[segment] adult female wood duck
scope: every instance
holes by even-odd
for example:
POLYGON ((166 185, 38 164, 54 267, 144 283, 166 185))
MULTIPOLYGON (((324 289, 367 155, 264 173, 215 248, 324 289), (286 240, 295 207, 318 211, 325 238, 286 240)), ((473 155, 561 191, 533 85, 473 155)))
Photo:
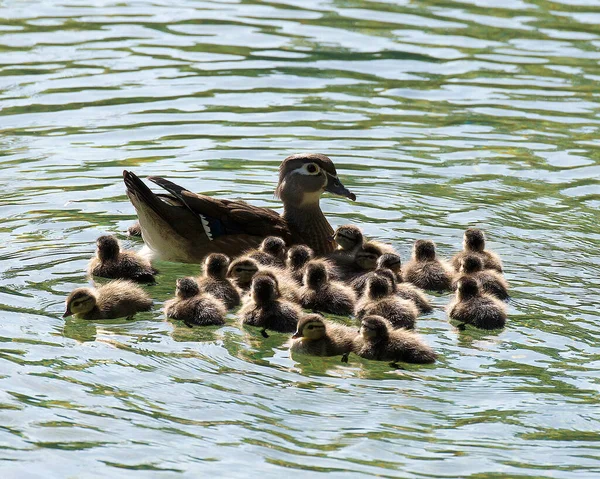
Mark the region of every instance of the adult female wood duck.
POLYGON ((241 251, 257 247, 266 236, 278 236, 284 239, 288 245, 306 244, 314 250, 316 255, 322 255, 333 251, 336 245, 332 238, 333 230, 320 209, 319 203, 322 192, 328 192, 355 200, 355 195, 345 188, 338 178, 334 164, 327 156, 320 154, 298 154, 287 157, 282 163, 279 170, 279 180, 275 193, 283 202, 284 208, 282 216, 270 209, 252 206, 240 201, 221 200, 193 193, 163 178, 153 177, 148 179, 168 191, 171 195, 156 195, 133 173, 124 170, 124 180, 129 198, 137 211, 144 241, 153 252, 155 258, 170 261, 194 263, 200 262, 208 254, 214 252, 235 256, 241 251))

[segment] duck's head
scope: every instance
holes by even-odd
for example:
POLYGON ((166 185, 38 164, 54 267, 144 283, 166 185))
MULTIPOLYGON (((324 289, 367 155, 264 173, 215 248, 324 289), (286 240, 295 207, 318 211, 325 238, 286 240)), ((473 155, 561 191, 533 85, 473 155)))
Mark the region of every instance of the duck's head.
POLYGON ((271 255, 279 259, 284 260, 285 258, 285 250, 286 246, 284 241, 282 238, 274 236, 269 236, 263 240, 259 248, 263 252, 271 255))
POLYGON ((430 240, 418 240, 414 242, 413 252, 414 258, 419 261, 430 261, 435 259, 436 255, 435 243, 430 240))
POLYGON ((329 278, 326 264, 323 261, 313 260, 306 265, 306 268, 304 274, 303 283, 311 289, 317 289, 321 287, 326 284, 329 278))
POLYGON ((355 262, 361 269, 368 270, 372 270, 376 269, 378 260, 382 253, 381 249, 374 244, 367 242, 355 253, 355 262))
POLYGON ((363 338, 368 340, 381 339, 385 338, 389 335, 387 322, 383 317, 375 315, 370 315, 364 317, 361 322, 361 326, 359 332, 363 338))
POLYGON ((322 317, 318 314, 309 314, 304 316, 299 320, 296 333, 291 337, 294 339, 302 338, 308 340, 317 340, 323 338, 326 334, 326 326, 322 317))
POLYGON ((96 242, 97 248, 97 254, 98 258, 102 261, 113 260, 117 258, 120 251, 120 247, 117 238, 111 235, 104 235, 97 238, 96 242))
POLYGON ((473 278, 468 276, 460 278, 457 284, 457 295, 460 300, 464 300, 475 297, 479 294, 479 286, 477 281, 473 278))
POLYGON ((322 193, 327 192, 337 195, 346 197, 354 201, 357 197, 347 189, 338 178, 336 169, 333 163, 327 156, 320 154, 297 154, 287 157, 282 163, 279 170, 279 182, 275 193, 286 205, 305 206, 318 204, 322 193))
POLYGON ((305 245, 295 245, 288 250, 286 264, 289 268, 295 271, 301 268, 309 261, 313 258, 314 254, 313 250, 309 247, 305 245))
POLYGON ((378 267, 379 268, 375 271, 377 275, 383 277, 387 279, 391 286, 391 291, 396 291, 397 281, 396 277, 393 271, 388 268, 384 268, 378 267))
POLYGON ((260 272, 253 277, 251 287, 251 294, 254 301, 258 305, 274 301, 280 297, 278 282, 275 276, 269 272, 260 272))
POLYGON ((334 233, 333 238, 340 248, 345 251, 352 251, 363 244, 364 238, 362 231, 359 227, 350 224, 339 226, 334 233))
POLYGON ((371 300, 375 300, 386 297, 392 293, 391 284, 388 278, 384 276, 380 275, 374 275, 367 281, 366 292, 371 300))
POLYGON ((229 257, 223 254, 219 253, 212 253, 205 258, 204 265, 204 269, 207 276, 218 279, 223 279, 227 276, 228 269, 230 262, 229 257))
POLYGON ((460 267, 459 272, 461 273, 470 274, 484 270, 484 264, 482 260, 479 256, 472 254, 467 254, 462 258, 460 267))
POLYGON ((97 305, 97 299, 95 293, 89 288, 78 288, 71 292, 66 301, 66 309, 63 315, 63 319, 74 314, 85 314, 91 311, 97 305))
POLYGON ((249 283, 252 279, 254 275, 258 272, 259 268, 258 263, 254 260, 250 258, 246 258, 242 257, 235 260, 230 264, 227 273, 227 277, 233 278, 240 283, 249 283))
POLYGON ((198 284, 194 278, 190 277, 181 278, 176 281, 176 296, 181 299, 188 299, 199 294, 200 292, 198 284))
POLYGON ((485 248, 485 236, 483 231, 479 229, 474 228, 470 228, 465 231, 463 238, 463 248, 468 251, 482 252, 485 248))
POLYGON ((380 256, 377 261, 377 268, 388 269, 395 273, 399 273, 401 270, 401 260, 400 256, 392 253, 387 253, 380 256))

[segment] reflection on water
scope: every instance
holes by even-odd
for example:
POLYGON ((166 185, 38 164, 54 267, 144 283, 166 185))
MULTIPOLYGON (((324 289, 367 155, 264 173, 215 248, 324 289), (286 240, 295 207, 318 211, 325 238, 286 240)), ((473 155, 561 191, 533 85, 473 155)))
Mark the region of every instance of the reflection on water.
POLYGON ((3 50, 0 54, 1 135, 0 322, 0 465, 6 478, 26 469, 33 476, 123 476, 135 470, 166 478, 184 473, 246 476, 249 469, 267 476, 329 472, 332 477, 374 475, 400 477, 596 477, 598 473, 598 305, 599 112, 600 8, 594 0, 421 1, 121 2, 65 2, 7 2, 0 7, 3 50), (163 263, 157 285, 148 287, 157 302, 154 312, 100 324, 60 318, 66 293, 87 281, 83 273, 98 235, 117 232, 130 248, 140 244, 122 234, 135 216, 120 178, 124 167, 142 175, 164 175, 196 191, 278 208, 273 193, 279 162, 290 153, 313 150, 331 155, 358 202, 328 197, 323 206, 333 224, 351 221, 361 224, 368 234, 394 243, 406 259, 415 238, 433 238, 446 256, 458 249, 465 226, 484 227, 494 248, 505 258, 507 278, 513 285, 509 328, 498 334, 455 330, 445 319, 446 296, 435 296, 436 312, 420 321, 419 330, 442 357, 437 365, 396 370, 370 361, 289 357, 286 336, 273 334, 268 339, 231 321, 223 328, 191 329, 164 320, 159 307, 173 293, 175 277, 198 273, 198 266, 163 263))

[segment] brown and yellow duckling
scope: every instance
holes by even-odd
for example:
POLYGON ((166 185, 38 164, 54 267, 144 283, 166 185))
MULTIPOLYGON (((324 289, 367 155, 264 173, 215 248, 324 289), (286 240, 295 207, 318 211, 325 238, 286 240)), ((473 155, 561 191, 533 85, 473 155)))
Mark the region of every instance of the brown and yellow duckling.
POLYGON ((382 253, 381 249, 375 244, 370 242, 366 242, 356 251, 352 262, 344 264, 338 264, 338 270, 342 279, 351 283, 355 281, 360 277, 376 269, 378 259, 382 253))
POLYGON ((362 319, 359 333, 353 341, 353 352, 362 358, 381 361, 389 361, 393 367, 398 367, 397 362, 424 364, 434 363, 438 355, 415 333, 402 329, 393 329, 383 317, 375 315, 368 315, 362 319))
POLYGON ((413 251, 413 255, 410 261, 406 263, 402 271, 403 280, 411 283, 421 289, 439 291, 447 291, 451 290, 453 276, 454 272, 451 266, 447 262, 437 258, 436 253, 435 242, 428 240, 417 240, 414 244, 413 251))
POLYGON ((432 312, 433 308, 425 293, 419 288, 410 283, 401 282, 401 278, 397 283, 397 275, 387 268, 379 268, 373 273, 387 277, 390 282, 392 288, 392 292, 401 298, 411 301, 415 304, 420 314, 427 314, 432 312))
POLYGON ((504 327, 506 323, 507 317, 505 305, 501 301, 489 294, 482 293, 479 287, 477 280, 472 277, 464 276, 457 282, 457 289, 455 299, 448 305, 447 310, 449 318, 460 322, 458 329, 465 329, 465 324, 469 324, 482 329, 499 329, 504 327))
POLYGON ((263 240, 258 249, 249 251, 245 255, 255 260, 260 264, 266 266, 275 266, 281 268, 285 268, 286 246, 284 241, 282 238, 274 236, 269 236, 263 240))
POLYGON ((253 277, 250 289, 251 293, 248 297, 244 298, 244 302, 238 314, 243 324, 262 328, 261 334, 265 337, 268 337, 266 330, 268 329, 283 333, 296 331, 296 327, 301 314, 301 309, 295 304, 282 298, 278 286, 278 280, 271 274, 267 272, 260 272, 253 277))
POLYGON ((351 280, 351 285, 357 294, 362 294, 366 286, 368 279, 383 270, 387 270, 393 273, 396 282, 402 282, 401 267, 401 259, 399 255, 391 253, 384 253, 377 260, 376 269, 365 274, 358 276, 351 280))
POLYGON ((482 230, 474 228, 470 228, 465 231, 463 238, 463 250, 455 255, 451 260, 453 268, 457 271, 459 271, 462 258, 467 254, 474 254, 480 257, 483 262, 484 269, 491 269, 501 273, 503 272, 502 262, 499 256, 492 251, 485 249, 485 235, 482 230))
POLYGON ((154 282, 154 276, 159 272, 151 266, 150 262, 143 258, 135 252, 121 250, 120 245, 116 237, 109 235, 99 236, 96 241, 97 249, 96 254, 90 261, 88 267, 88 274, 113 279, 129 279, 137 282, 148 283, 154 282))
POLYGON ((295 245, 290 248, 287 253, 286 266, 288 272, 295 281, 300 285, 302 285, 305 265, 315 256, 311 248, 305 245, 295 245))
POLYGON ((299 300, 299 286, 292 278, 285 269, 260 265, 255 259, 243 256, 232 261, 229 266, 227 274, 228 278, 235 282, 236 286, 244 292, 249 292, 253 277, 260 272, 267 272, 272 274, 277 278, 279 291, 284 299, 297 303, 299 300))
POLYGON ((373 315, 381 316, 389 322, 393 328, 400 328, 413 329, 418 315, 418 310, 416 306, 412 301, 393 295, 392 285, 386 276, 375 275, 368 280, 366 288, 361 298, 356 305, 356 317, 360 319, 366 316, 373 315))
POLYGON ((228 257, 220 253, 212 253, 205 258, 203 276, 197 280, 200 292, 208 293, 212 295, 223 302, 228 309, 236 308, 241 301, 240 290, 226 277, 230 261, 228 257))
POLYGON ((304 308, 331 314, 342 315, 349 315, 353 313, 356 301, 356 296, 353 290, 349 287, 340 282, 330 279, 328 269, 328 262, 321 260, 312 260, 306 265, 304 274, 303 287, 299 290, 300 298, 300 303, 304 308))
POLYGON ((492 295, 499 299, 504 300, 510 299, 508 294, 509 285, 502 275, 495 270, 489 269, 484 269, 484 264, 480 256, 471 254, 467 254, 462 257, 458 276, 453 281, 453 288, 456 289, 457 282, 466 275, 475 278, 478 282, 483 293, 487 293, 492 295))
POLYGON ((303 316, 298 323, 296 332, 292 337, 294 340, 290 349, 293 353, 297 353, 316 356, 342 356, 342 362, 347 362, 349 353, 351 352, 353 345, 353 341, 357 334, 356 329, 324 320, 319 314, 311 314, 303 316))
MULTIPOLYGON (((334 233, 333 238, 338 246, 336 250, 328 256, 329 258, 342 266, 348 262, 352 263, 355 256, 359 250, 367 241, 361 229, 355 225, 347 224, 337 228, 334 233)), ((369 239, 368 243, 376 247, 380 250, 380 254, 387 253, 396 253, 395 249, 391 246, 381 242, 369 239)))
POLYGON ((153 302, 149 295, 141 288, 133 282, 125 280, 115 280, 96 288, 78 288, 71 292, 66 301, 66 309, 63 317, 74 315, 82 319, 89 320, 114 319, 124 317, 130 318, 138 312, 151 310, 153 302))
POLYGON ((224 318, 227 310, 223 302, 210 294, 201 292, 198 284, 193 277, 178 279, 176 283, 176 297, 165 302, 164 312, 167 317, 172 319, 181 320, 190 328, 195 325, 202 326, 221 325, 225 324, 224 318))

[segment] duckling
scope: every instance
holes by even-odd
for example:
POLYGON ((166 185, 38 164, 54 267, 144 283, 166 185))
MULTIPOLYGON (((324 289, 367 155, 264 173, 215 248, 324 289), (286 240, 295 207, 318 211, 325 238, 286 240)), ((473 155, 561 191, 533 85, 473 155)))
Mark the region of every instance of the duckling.
POLYGON ((300 285, 302 285, 305 265, 314 257, 314 253, 311 248, 305 245, 295 245, 290 248, 287 253, 286 266, 289 273, 296 282, 300 285))
POLYGON ((402 282, 402 277, 397 282, 397 277, 395 273, 386 268, 378 268, 374 273, 387 278, 390 282, 392 288, 392 292, 401 298, 412 301, 417 308, 420 314, 427 314, 432 312, 433 308, 429 300, 423 291, 415 286, 409 283, 402 282))
POLYGON ((353 346, 353 341, 356 335, 356 330, 352 328, 324 320, 319 314, 310 314, 302 317, 298 323, 296 332, 291 338, 295 340, 292 344, 290 349, 293 353, 297 353, 318 356, 335 356, 342 355, 342 362, 348 362, 348 355, 351 351, 353 346))
POLYGON ((232 279, 237 286, 244 292, 247 292, 250 288, 253 277, 259 272, 270 272, 277 278, 279 289, 284 299, 297 303, 299 299, 298 285, 287 272, 285 269, 260 265, 255 259, 243 256, 232 261, 228 268, 227 277, 232 279))
POLYGON ((328 264, 322 260, 311 260, 305 267, 303 286, 300 290, 300 304, 305 308, 332 314, 341 315, 350 315, 354 310, 356 300, 356 296, 353 289, 340 282, 329 279, 328 264))
MULTIPOLYGON (((360 228, 350 224, 339 226, 335 231, 333 237, 339 248, 327 256, 333 261, 342 265, 353 262, 353 259, 358 251, 364 244, 366 240, 360 228)), ((391 246, 378 241, 370 240, 368 242, 381 250, 380 254, 387 253, 396 253, 395 249, 391 246)))
POLYGON ((261 334, 266 338, 268 337, 266 330, 268 329, 280 332, 294 332, 301 313, 299 306, 282 298, 280 293, 277 279, 271 274, 267 272, 259 272, 252 279, 250 296, 244 298, 244 302, 238 314, 243 324, 260 327, 262 328, 261 334))
POLYGON ((252 250, 244 254, 255 260, 260 264, 266 266, 275 266, 281 268, 285 267, 286 244, 282 238, 274 236, 267 236, 262 242, 257 250, 252 250))
POLYGON ((456 289, 457 282, 465 275, 471 276, 477 280, 483 293, 488 293, 502 300, 510 299, 508 291, 509 285, 502 275, 495 270, 490 269, 484 270, 484 263, 480 256, 472 254, 466 254, 462 256, 459 272, 459 276, 453 280, 453 289, 456 289))
POLYGON ((422 289, 441 291, 451 290, 451 284, 454 272, 449 264, 445 261, 441 260, 436 257, 435 242, 428 240, 417 240, 414 244, 412 259, 404 267, 402 273, 404 281, 407 281, 422 289))
POLYGON ((339 265, 339 269, 342 279, 351 283, 361 276, 376 269, 378 259, 382 253, 381 249, 375 244, 371 242, 366 242, 354 253, 354 262, 344 265, 339 265))
POLYGON ((127 232, 129 236, 141 237, 142 236, 141 227, 138 221, 132 225, 128 227, 127 232))
POLYGON ((475 278, 468 276, 464 276, 457 282, 457 289, 455 298, 447 307, 447 311, 449 318, 460 322, 459 329, 464 329, 466 323, 482 329, 499 329, 505 326, 507 318, 506 309, 504 303, 489 294, 482 293, 475 278))
POLYGON ((165 302, 164 312, 167 317, 172 319, 181 320, 190 328, 196 325, 205 326, 225 324, 224 316, 227 310, 224 303, 219 299, 210 294, 201 292, 198 284, 193 277, 178 279, 176 283, 176 297, 165 302))
POLYGON ((206 293, 212 294, 216 298, 224 302, 225 306, 229 309, 237 307, 241 303, 240 293, 230 280, 226 278, 227 273, 230 261, 226 255, 219 253, 212 253, 205 258, 203 276, 197 280, 200 291, 206 293))
POLYGON ((390 361, 392 366, 399 367, 395 362, 399 361, 409 363, 426 364, 435 362, 437 355, 416 333, 402 329, 393 329, 389 327, 388 323, 383 317, 375 315, 367 315, 362 319, 359 333, 353 341, 353 352, 362 358, 381 361, 390 361))
POLYGON ((88 265, 88 274, 91 275, 114 279, 129 279, 134 281, 147 283, 154 282, 154 276, 159 272, 151 266, 150 262, 143 258, 138 254, 132 251, 122 251, 116 237, 109 235, 99 236, 96 241, 97 247, 96 255, 90 261, 88 265))
POLYGON ((149 295, 137 285, 131 281, 125 280, 114 280, 96 288, 78 288, 71 292, 66 301, 66 308, 63 318, 73 315, 86 320, 113 319, 123 317, 131 318, 137 312, 150 310, 153 303, 149 295))
POLYGON ((380 256, 377 261, 375 270, 354 278, 351 282, 351 285, 357 294, 362 294, 366 286, 368 279, 382 270, 387 270, 393 273, 394 279, 398 282, 402 282, 401 271, 401 259, 399 255, 390 253, 385 253, 380 256))
POLYGON ((463 250, 455 255, 451 261, 453 266, 456 271, 459 271, 462 257, 467 254, 474 254, 480 257, 484 264, 484 269, 493 269, 502 274, 503 270, 502 261, 498 255, 492 251, 485 249, 485 235, 482 230, 474 228, 470 228, 465 231, 463 238, 463 250))
POLYGON ((413 329, 418 315, 418 310, 416 306, 412 301, 398 297, 393 295, 392 286, 388 278, 379 275, 375 275, 368 280, 366 289, 361 298, 357 303, 355 309, 357 318, 361 319, 365 316, 372 315, 376 315, 384 317, 390 323, 393 328, 400 328, 413 329))

